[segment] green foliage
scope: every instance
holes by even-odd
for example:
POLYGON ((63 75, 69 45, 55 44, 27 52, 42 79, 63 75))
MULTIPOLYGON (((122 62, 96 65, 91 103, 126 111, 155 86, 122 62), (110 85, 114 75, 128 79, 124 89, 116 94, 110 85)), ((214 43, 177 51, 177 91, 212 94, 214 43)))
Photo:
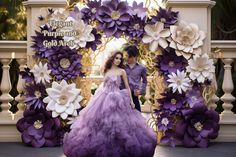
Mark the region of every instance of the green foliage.
POLYGON ((0 0, 0 40, 26 40, 26 11, 23 5, 22 4, 23 0, 0 0))

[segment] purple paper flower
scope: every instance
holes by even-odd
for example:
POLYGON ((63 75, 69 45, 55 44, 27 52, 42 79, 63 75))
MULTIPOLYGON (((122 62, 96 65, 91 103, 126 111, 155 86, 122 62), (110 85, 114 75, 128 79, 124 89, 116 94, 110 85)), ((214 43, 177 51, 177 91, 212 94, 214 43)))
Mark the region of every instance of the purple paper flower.
POLYGON ((133 16, 135 16, 135 15, 141 19, 142 21, 146 16, 147 8, 144 8, 143 6, 143 2, 138 4, 137 3, 136 1, 133 1, 133 3, 132 7, 129 7, 128 13, 133 16))
POLYGON ((82 15, 82 19, 87 23, 91 21, 92 20, 93 22, 96 18, 96 14, 98 9, 101 5, 101 0, 95 0, 93 1, 89 0, 87 4, 88 8, 83 8, 81 11, 82 15))
POLYGON ((91 48, 94 52, 97 48, 97 44, 98 45, 102 43, 101 40, 101 34, 97 33, 97 31, 94 27, 93 29, 92 32, 93 36, 94 34, 95 40, 91 42, 87 42, 86 44, 86 48, 91 48))
POLYGON ((35 110, 30 110, 28 109, 24 111, 23 119, 22 117, 16 124, 17 129, 21 132, 21 137, 23 142, 28 145, 35 147, 52 146, 57 146, 61 144, 61 138, 63 137, 61 133, 60 120, 57 118, 53 118, 51 117, 51 113, 46 111, 45 109, 35 110))
POLYGON ((178 113, 179 111, 185 107, 186 100, 184 99, 186 99, 184 95, 183 94, 173 93, 170 91, 168 91, 160 95, 164 96, 163 98, 159 99, 158 98, 158 102, 161 104, 161 108, 168 110, 174 113, 174 112, 178 113))
POLYGON ((186 109, 182 111, 184 119, 176 124, 176 135, 181 139, 185 147, 207 147, 209 144, 209 139, 214 139, 218 136, 219 126, 219 115, 216 111, 210 110, 204 105, 200 105, 202 106, 195 106, 191 109, 186 109))
POLYGON ((48 67, 51 71, 51 74, 55 76, 58 81, 63 80, 61 79, 68 80, 74 79, 78 76, 83 76, 83 74, 81 71, 82 65, 81 63, 82 55, 77 53, 78 52, 74 49, 70 49, 70 48, 66 46, 63 46, 59 47, 55 47, 53 48, 53 52, 49 57, 48 55, 49 64, 48 62, 48 67))
POLYGON ((35 52, 35 57, 38 58, 42 59, 47 58, 47 53, 51 53, 52 51, 52 47, 47 47, 45 46, 45 42, 49 42, 54 41, 59 42, 57 41, 62 40, 61 38, 57 37, 56 38, 52 36, 48 36, 48 34, 44 34, 43 32, 45 31, 50 32, 55 32, 55 30, 53 30, 49 27, 46 25, 43 27, 41 27, 41 32, 35 31, 36 35, 37 36, 32 36, 33 45, 31 47, 33 48, 36 53, 35 52))
POLYGON ((168 50, 164 50, 162 51, 162 55, 158 55, 156 58, 157 64, 156 62, 156 66, 163 74, 167 75, 173 72, 174 74, 175 72, 176 74, 177 70, 183 71, 187 65, 188 64, 187 60, 183 57, 181 56, 177 56, 174 50, 172 49, 170 49, 168 53, 168 50))
POLYGON ((104 31, 107 37, 114 36, 117 38, 118 38, 126 31, 127 27, 128 23, 129 25, 130 15, 126 12, 128 12, 128 3, 123 1, 124 2, 120 2, 120 0, 112 0, 110 1, 105 1, 102 6, 98 8, 96 16, 97 20, 98 20, 100 25, 99 28, 100 29, 104 31))
POLYGON ((44 105, 43 100, 46 96, 46 90, 44 84, 40 83, 41 84, 31 84, 27 86, 26 87, 25 92, 26 90, 24 97, 25 95, 25 103, 27 104, 28 108, 32 109, 36 109, 36 108, 40 109, 41 108, 45 108, 45 103, 44 105))
POLYGON ((171 130, 167 130, 169 131, 166 131, 164 136, 161 138, 160 142, 163 144, 167 144, 171 146, 171 147, 175 147, 176 144, 178 140, 176 137, 175 132, 171 130))
POLYGON ((205 105, 204 100, 202 96, 201 91, 199 86, 193 86, 191 90, 189 90, 186 94, 186 98, 187 98, 186 100, 190 108, 192 108, 197 105, 204 105, 204 103, 205 105))
POLYGON ((163 24, 164 22, 164 27, 166 28, 170 28, 170 26, 175 24, 176 22, 177 24, 178 18, 178 12, 175 12, 170 9, 172 8, 170 8, 167 10, 162 8, 161 7, 159 11, 158 11, 156 16, 152 16, 151 21, 150 23, 154 24, 155 23, 158 21, 162 22, 163 24))
POLYGON ((165 131, 171 129, 172 129, 174 121, 173 117, 170 112, 167 111, 166 113, 165 111, 163 112, 164 111, 160 112, 162 114, 159 114, 157 118, 158 122, 157 120, 158 131, 165 131))
POLYGON ((133 16, 130 20, 130 24, 128 26, 126 33, 129 37, 130 38, 136 40, 141 40, 144 34, 145 19, 142 19, 136 16, 133 16))
POLYGON ((24 79, 26 84, 29 83, 33 83, 34 81, 34 76, 32 72, 29 71, 31 70, 27 67, 28 68, 24 68, 24 71, 20 71, 20 73, 19 73, 22 77, 22 79, 24 79))

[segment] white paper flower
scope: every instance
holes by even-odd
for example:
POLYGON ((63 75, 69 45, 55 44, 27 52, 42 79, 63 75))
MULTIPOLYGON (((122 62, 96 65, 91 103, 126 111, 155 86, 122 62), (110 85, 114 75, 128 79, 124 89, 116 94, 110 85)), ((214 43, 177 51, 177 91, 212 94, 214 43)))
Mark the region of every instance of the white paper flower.
POLYGON ((70 41, 74 41, 75 44, 72 46, 70 46, 71 49, 75 48, 77 49, 81 47, 85 47, 87 42, 90 42, 95 40, 95 38, 93 34, 92 35, 92 31, 93 29, 91 25, 86 25, 82 19, 75 19, 71 17, 68 17, 66 20, 66 22, 72 21, 73 23, 73 25, 68 27, 64 27, 59 31, 66 32, 73 32, 73 30, 75 34, 71 35, 64 34, 66 35, 63 38, 64 40, 68 42, 70 41))
POLYGON ((51 15, 49 19, 50 20, 52 20, 60 22, 60 23, 66 20, 66 19, 69 15, 69 12, 62 8, 58 8, 60 9, 55 9, 51 15))
POLYGON ((168 45, 166 38, 170 36, 170 31, 168 29, 164 29, 164 24, 160 22, 156 22, 155 24, 151 25, 149 24, 144 27, 144 29, 146 33, 142 39, 143 42, 145 43, 149 43, 149 49, 151 52, 155 52, 157 49, 159 44, 162 48, 166 48, 168 45))
POLYGON ((176 54, 179 56, 183 55, 186 59, 188 59, 190 58, 192 54, 201 54, 201 51, 200 46, 204 45, 203 44, 203 40, 204 40, 206 36, 204 32, 199 30, 198 26, 195 24, 192 23, 190 24, 185 23, 187 22, 181 21, 178 26, 170 26, 171 37, 169 39, 170 43, 170 47, 176 49, 176 54))
POLYGON ((185 68, 188 70, 186 71, 190 73, 189 76, 192 80, 196 80, 200 83, 202 83, 206 80, 204 79, 212 80, 214 76, 215 68, 214 64, 213 59, 209 59, 208 55, 206 53, 202 55, 194 55, 192 60, 191 58, 188 62, 189 65, 185 68))
POLYGON ((30 70, 30 73, 31 71, 34 75, 36 83, 38 83, 42 82, 44 85, 47 81, 49 83, 51 79, 51 76, 49 75, 51 71, 52 70, 48 70, 47 63, 43 65, 40 61, 38 66, 36 63, 33 68, 33 69, 30 70))
POLYGON ((52 117, 56 117, 59 116, 63 119, 65 119, 69 116, 67 115, 77 116, 77 109, 79 109, 81 107, 80 102, 83 98, 84 97, 80 96, 80 89, 77 89, 75 84, 74 83, 70 84, 66 84, 68 83, 64 80, 63 79, 59 85, 55 80, 52 84, 52 88, 47 88, 46 90, 49 96, 43 99, 44 103, 47 103, 47 107, 45 108, 49 111, 52 111, 52 117))
POLYGON ((186 73, 184 71, 180 72, 181 71, 177 70, 177 73, 173 73, 173 71, 169 76, 168 74, 169 79, 166 81, 171 83, 167 86, 171 88, 172 86, 172 88, 173 94, 177 89, 179 93, 182 94, 182 91, 186 92, 186 91, 190 86, 189 81, 190 83, 190 79, 186 77, 186 73))

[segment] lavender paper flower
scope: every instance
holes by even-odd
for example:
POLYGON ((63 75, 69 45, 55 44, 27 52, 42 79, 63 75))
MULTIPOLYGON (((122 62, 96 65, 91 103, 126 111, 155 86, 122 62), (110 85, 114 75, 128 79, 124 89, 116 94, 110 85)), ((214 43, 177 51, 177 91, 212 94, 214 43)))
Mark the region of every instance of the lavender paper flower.
POLYGON ((30 70, 27 66, 27 68, 24 68, 24 71, 20 71, 20 73, 19 73, 22 77, 22 79, 24 79, 26 84, 29 83, 33 83, 34 81, 34 76, 32 72, 30 72, 31 68, 30 70))
POLYGON ((147 8, 144 8, 143 3, 144 2, 137 4, 136 0, 135 2, 134 0, 131 8, 130 6, 128 11, 130 15, 135 16, 136 15, 138 17, 142 20, 147 16, 146 11, 147 13, 147 8))
POLYGON ((86 48, 91 48, 94 52, 97 48, 97 44, 98 45, 102 43, 101 40, 101 36, 102 38, 101 34, 97 33, 97 31, 94 27, 91 33, 94 35, 95 39, 95 40, 91 42, 87 42, 86 44, 86 48))
POLYGON ((185 107, 185 98, 184 94, 182 94, 172 93, 171 91, 167 91, 167 92, 162 94, 163 98, 159 99, 158 98, 158 102, 161 104, 161 108, 163 108, 163 109, 171 111, 172 113, 176 112, 177 113, 182 109, 185 107))
POLYGON ((183 71, 187 65, 188 62, 187 61, 184 57, 176 55, 174 50, 172 49, 169 50, 169 53, 166 49, 162 51, 162 55, 158 55, 156 58, 156 66, 163 74, 167 75, 173 72, 176 73, 177 70, 183 71))
POLYGON ((137 41, 141 40, 144 34, 144 28, 146 19, 145 18, 143 19, 140 18, 135 15, 136 16, 133 16, 130 20, 130 24, 128 26, 126 33, 129 37, 131 39, 137 40, 137 41))
POLYGON ((83 8, 81 11, 82 15, 82 19, 87 23, 91 22, 89 21, 94 21, 96 18, 96 14, 98 9, 101 5, 101 0, 93 0, 95 1, 89 0, 87 4, 88 8, 83 8))
POLYGON ((176 22, 177 24, 178 18, 178 12, 175 12, 170 9, 172 8, 166 9, 168 10, 161 8, 160 8, 159 12, 157 12, 156 16, 152 16, 151 21, 150 23, 154 24, 155 23, 158 21, 162 22, 163 24, 164 22, 164 27, 166 28, 170 28, 170 26, 175 24, 176 22))
POLYGON ((166 131, 164 136, 162 137, 160 142, 163 144, 167 144, 171 146, 171 147, 175 147, 175 146, 177 143, 178 139, 177 139, 174 131, 170 130, 166 131))
POLYGON ((51 74, 55 76, 57 80, 63 80, 61 79, 68 80, 74 79, 78 76, 83 76, 83 74, 81 71, 82 66, 81 63, 82 55, 77 53, 78 52, 74 49, 70 49, 70 48, 66 46, 63 46, 59 47, 55 47, 53 48, 53 52, 49 57, 48 55, 49 64, 48 62, 48 67, 51 71, 51 74))
POLYGON ((61 134, 60 120, 57 118, 53 118, 51 117, 51 113, 43 109, 37 110, 30 110, 28 109, 24 111, 24 117, 19 120, 16 125, 17 128, 20 133, 21 131, 21 137, 23 142, 27 145, 33 146, 34 147, 53 146, 57 146, 61 144, 61 139, 63 136, 63 134, 61 134))
POLYGON ((26 92, 24 96, 25 96, 25 103, 27 104, 28 108, 32 109, 36 109, 36 108, 40 109, 41 108, 45 108, 45 103, 44 105, 43 100, 46 96, 46 90, 44 84, 40 83, 38 84, 31 84, 25 87, 27 88, 25 90, 26 92))
POLYGON ((50 42, 54 40, 54 41, 59 42, 57 41, 62 40, 61 38, 57 37, 56 38, 52 36, 44 35, 43 31, 54 32, 56 31, 54 30, 52 30, 49 26, 45 25, 46 26, 41 27, 41 32, 35 31, 36 35, 34 36, 32 36, 33 45, 31 47, 34 49, 35 53, 35 57, 38 58, 42 59, 47 58, 48 53, 52 53, 52 47, 46 47, 44 44, 45 41, 50 42))
POLYGON ((102 6, 98 8, 96 16, 97 20, 98 20, 100 25, 99 28, 104 31, 107 37, 114 36, 117 38, 119 38, 127 28, 128 23, 129 25, 130 15, 126 12, 128 12, 128 3, 124 1, 120 2, 120 0, 113 0, 109 1, 105 1, 102 6))
POLYGON ((162 113, 158 115, 157 119, 158 121, 157 120, 158 131, 166 131, 170 129, 172 129, 174 121, 173 117, 169 111, 163 111, 159 113, 162 113))
POLYGON ((182 111, 184 120, 178 122, 176 126, 176 134, 181 140, 182 138, 182 143, 187 147, 207 147, 209 144, 209 139, 214 139, 218 136, 219 126, 219 116, 217 112, 212 110, 208 110, 208 108, 204 105, 200 105, 202 106, 195 106, 194 108, 190 109, 186 109, 182 111))
POLYGON ((201 89, 200 88, 202 87, 194 85, 191 90, 189 90, 186 94, 186 98, 187 98, 186 100, 190 108, 192 108, 197 105, 202 105, 206 104, 204 102, 204 100, 201 93, 201 89))

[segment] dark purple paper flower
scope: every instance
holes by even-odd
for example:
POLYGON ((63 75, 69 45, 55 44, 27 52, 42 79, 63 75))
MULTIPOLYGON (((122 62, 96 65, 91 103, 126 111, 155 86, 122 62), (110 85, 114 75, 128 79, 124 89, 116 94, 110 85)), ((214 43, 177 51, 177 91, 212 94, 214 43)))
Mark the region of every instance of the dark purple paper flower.
POLYGON ((126 12, 128 12, 128 3, 124 1, 120 2, 120 0, 113 0, 109 1, 105 1, 102 6, 98 8, 97 12, 96 17, 99 22, 99 29, 104 31, 107 37, 114 36, 117 38, 118 38, 126 31, 127 27, 128 23, 129 25, 130 15, 126 12))
POLYGON ((156 16, 152 16, 151 18, 151 22, 149 22, 153 24, 156 23, 158 21, 162 22, 163 24, 164 22, 164 27, 166 28, 170 28, 170 26, 175 24, 176 22, 177 24, 178 18, 178 12, 175 12, 170 9, 172 8, 167 9, 167 10, 162 8, 161 7, 159 11, 158 11, 156 16))
POLYGON ((184 99, 186 99, 184 95, 183 94, 173 93, 171 91, 167 91, 167 92, 160 95, 164 96, 163 98, 159 99, 158 98, 158 102, 161 104, 161 108, 168 110, 170 110, 172 112, 178 112, 185 107, 186 100, 184 99))
POLYGON ((191 109, 186 109, 182 111, 184 119, 176 124, 176 134, 182 141, 185 147, 207 147, 209 144, 209 139, 214 139, 218 136, 219 126, 219 115, 216 111, 210 110, 204 105, 200 105, 202 106, 195 106, 191 109))
POLYGON ((98 45, 102 43, 101 40, 101 36, 102 38, 101 34, 97 33, 97 31, 94 27, 93 29, 92 32, 93 36, 94 34, 95 40, 91 42, 87 42, 86 44, 86 48, 91 48, 94 52, 97 48, 97 44, 98 45))
POLYGON ((163 144, 167 144, 171 146, 171 147, 175 147, 175 146, 177 143, 178 139, 177 139, 174 131, 170 130, 169 130, 167 131, 166 131, 164 136, 162 137, 160 141, 162 145, 163 144))
POLYGON ((187 98, 186 100, 190 108, 192 108, 197 105, 204 105, 204 103, 205 105, 204 100, 202 96, 201 91, 199 86, 193 86, 191 90, 189 90, 186 94, 186 98, 187 98))
POLYGON ((88 23, 92 20, 93 22, 96 18, 96 14, 98 9, 101 5, 101 0, 93 0, 95 1, 89 0, 87 4, 88 8, 83 8, 81 11, 82 15, 82 19, 87 23, 88 23))
POLYGON ((49 27, 46 25, 43 27, 41 27, 41 32, 35 31, 36 35, 37 36, 32 36, 33 45, 31 46, 34 50, 36 53, 35 52, 35 57, 38 58, 42 59, 47 58, 47 53, 51 53, 52 50, 51 47, 46 47, 45 44, 47 42, 55 41, 58 42, 59 40, 63 40, 61 38, 57 37, 56 38, 52 36, 48 36, 48 35, 43 33, 44 31, 51 32, 55 32, 55 30, 53 30, 49 27))
POLYGON ((29 71, 31 70, 27 67, 28 68, 24 68, 24 71, 20 71, 20 73, 19 73, 22 77, 22 79, 24 79, 26 84, 29 83, 33 83, 34 81, 34 76, 32 72, 29 71))
POLYGON ((146 11, 147 13, 147 8, 144 8, 143 6, 143 2, 142 2, 138 4, 137 3, 136 1, 133 1, 133 3, 132 7, 129 7, 128 13, 133 16, 135 16, 135 15, 141 19, 142 20, 147 16, 146 11))
POLYGON ((26 85, 25 94, 25 103, 27 104, 28 108, 32 109, 36 109, 36 108, 40 109, 41 108, 45 108, 45 103, 44 105, 43 99, 46 97, 47 93, 46 95, 46 90, 44 84, 40 83, 41 84, 31 84, 27 86, 26 85))
POLYGON ((130 20, 130 24, 129 24, 126 32, 127 32, 126 34, 128 35, 130 39, 139 40, 137 41, 141 40, 144 34, 144 30, 145 22, 146 19, 144 18, 143 20, 140 18, 136 16, 133 16, 130 20))
POLYGON ((158 131, 165 131, 171 129, 172 129, 174 121, 174 116, 172 116, 170 112, 164 112, 166 111, 162 112, 160 112, 162 113, 158 115, 157 120, 158 131))
POLYGON ((51 71, 51 74, 55 76, 58 81, 63 80, 61 79, 68 80, 74 79, 78 76, 83 76, 83 74, 81 71, 82 65, 81 63, 82 55, 77 53, 78 52, 74 49, 71 49, 67 46, 62 46, 60 47, 55 47, 53 48, 53 52, 49 57, 48 55, 49 64, 48 62, 48 67, 51 71))
POLYGON ((175 49, 170 49, 168 53, 168 50, 164 50, 162 51, 162 55, 158 55, 156 58, 156 62, 157 60, 156 66, 163 74, 167 75, 173 72, 176 73, 177 71, 178 70, 183 71, 188 64, 187 60, 182 56, 177 56, 174 50, 175 49))
POLYGON ((57 118, 53 118, 51 117, 51 113, 45 110, 46 109, 34 110, 30 110, 28 109, 24 111, 24 116, 18 121, 16 125, 17 129, 21 132, 21 137, 23 142, 28 145, 35 147, 52 146, 57 146, 61 144, 61 138, 63 138, 62 134, 61 133, 60 120, 57 118))

